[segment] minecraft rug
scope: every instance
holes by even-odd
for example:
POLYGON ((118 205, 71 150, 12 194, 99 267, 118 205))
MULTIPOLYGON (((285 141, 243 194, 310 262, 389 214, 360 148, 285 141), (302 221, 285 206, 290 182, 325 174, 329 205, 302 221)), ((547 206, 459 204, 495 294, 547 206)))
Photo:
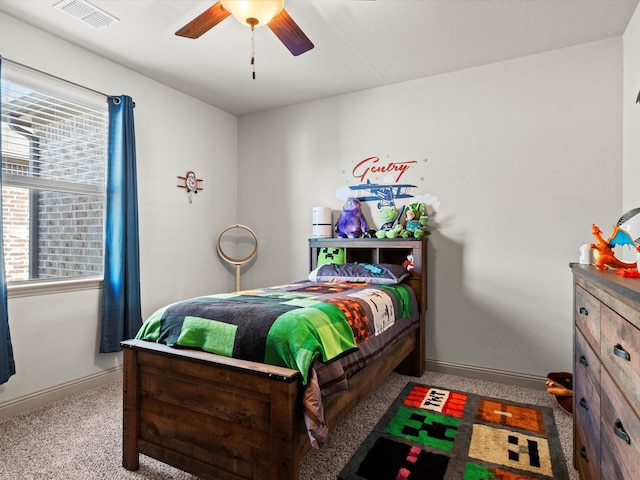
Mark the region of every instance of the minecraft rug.
POLYGON ((545 479, 568 480, 568 473, 552 410, 547 407, 515 403, 509 401, 413 383, 409 383, 340 473, 339 480, 535 480, 545 479))

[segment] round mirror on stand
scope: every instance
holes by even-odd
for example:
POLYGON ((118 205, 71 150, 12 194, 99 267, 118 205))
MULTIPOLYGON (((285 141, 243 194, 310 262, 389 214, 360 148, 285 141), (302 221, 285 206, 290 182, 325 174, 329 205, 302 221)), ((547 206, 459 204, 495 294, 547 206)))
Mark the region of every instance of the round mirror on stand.
MULTIPOLYGON (((240 291, 240 267, 253 259, 257 253, 258 245, 258 241, 256 235, 249 227, 239 224, 235 224, 227 227, 219 234, 217 241, 217 250, 219 255, 228 263, 235 266, 235 291, 240 291), (234 258, 227 253, 226 254, 222 245, 223 241, 223 236, 234 229, 237 233, 247 232, 249 235, 249 241, 252 245, 252 249, 248 255, 240 258, 234 258)), ((237 254, 234 256, 239 256, 242 254, 237 254)))

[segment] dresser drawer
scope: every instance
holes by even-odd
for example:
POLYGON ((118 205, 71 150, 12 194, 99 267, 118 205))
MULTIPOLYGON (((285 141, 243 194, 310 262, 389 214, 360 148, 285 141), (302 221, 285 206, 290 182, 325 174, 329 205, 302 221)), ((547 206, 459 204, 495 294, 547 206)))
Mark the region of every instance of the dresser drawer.
MULTIPOLYGON (((592 439, 585 432, 582 425, 576 421, 574 433, 574 464, 580 475, 581 480, 596 480, 600 479, 600 449, 599 444, 594 444, 592 439)), ((603 476, 603 480, 610 480, 603 476)))
POLYGON ((626 470, 624 465, 619 464, 614 452, 611 440, 607 434, 604 434, 601 439, 600 473, 600 478, 603 480, 634 480, 626 470))
MULTIPOLYGON (((640 415, 640 331, 611 309, 603 305, 601 311, 601 345, 600 356, 602 364, 608 371, 615 383, 622 388, 629 403, 635 411, 636 415, 640 415)), ((640 436, 637 441, 640 442, 640 436)))
POLYGON ((574 375, 574 409, 575 421, 581 424, 585 432, 595 445, 598 445, 600 436, 600 362, 597 356, 589 346, 586 340, 580 332, 576 331, 574 352, 575 356, 574 375))
POLYGON ((580 330, 575 330, 574 357, 574 422, 575 426, 574 453, 574 462, 583 480, 590 479, 598 479, 600 474, 600 362, 598 357, 589 345, 580 330))
POLYGON ((623 472, 625 479, 634 480, 640 479, 640 422, 634 411, 628 407, 626 399, 605 369, 601 369, 601 388, 603 393, 601 399, 601 438, 603 445, 605 441, 609 443, 605 448, 611 452, 604 452, 613 457, 605 463, 622 466, 618 469, 623 472))
POLYGON ((575 322, 576 326, 583 334, 587 341, 597 353, 600 349, 600 320, 601 302, 583 288, 576 284, 575 287, 575 322))

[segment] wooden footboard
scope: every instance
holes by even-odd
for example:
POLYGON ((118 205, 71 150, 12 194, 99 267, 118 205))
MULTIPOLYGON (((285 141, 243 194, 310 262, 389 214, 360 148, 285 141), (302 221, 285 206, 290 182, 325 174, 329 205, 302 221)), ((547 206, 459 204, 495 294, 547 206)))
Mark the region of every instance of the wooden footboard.
POLYGON ((299 450, 292 440, 299 438, 303 429, 299 385, 299 373, 293 370, 237 360, 197 351, 173 349, 159 344, 135 340, 124 343, 124 397, 123 466, 131 471, 138 468, 138 454, 142 453, 204 478, 227 480, 268 478, 273 479, 296 479, 299 462, 299 450))
MULTIPOLYGON (((198 351, 173 349, 160 344, 131 340, 124 343, 123 466, 130 470, 138 470, 140 452, 202 478, 221 480, 255 479, 298 480, 300 460, 311 448, 302 416, 300 374, 294 370, 238 360, 198 351)), ((351 378, 349 390, 331 396, 325 400, 325 416, 331 430, 340 420, 414 350, 417 336, 411 335, 398 342, 385 358, 370 365, 351 378)))

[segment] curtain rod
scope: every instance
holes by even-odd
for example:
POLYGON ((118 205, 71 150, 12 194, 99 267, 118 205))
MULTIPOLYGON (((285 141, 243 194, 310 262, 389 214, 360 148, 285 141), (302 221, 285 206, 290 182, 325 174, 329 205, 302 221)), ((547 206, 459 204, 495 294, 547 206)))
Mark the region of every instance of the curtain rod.
POLYGON ((61 81, 65 82, 103 96, 106 98, 114 97, 114 95, 108 95, 104 93, 76 83, 51 74, 37 69, 33 67, 14 61, 5 57, 0 56, 0 59, 14 65, 22 67, 27 69, 47 76, 55 79, 61 81))

